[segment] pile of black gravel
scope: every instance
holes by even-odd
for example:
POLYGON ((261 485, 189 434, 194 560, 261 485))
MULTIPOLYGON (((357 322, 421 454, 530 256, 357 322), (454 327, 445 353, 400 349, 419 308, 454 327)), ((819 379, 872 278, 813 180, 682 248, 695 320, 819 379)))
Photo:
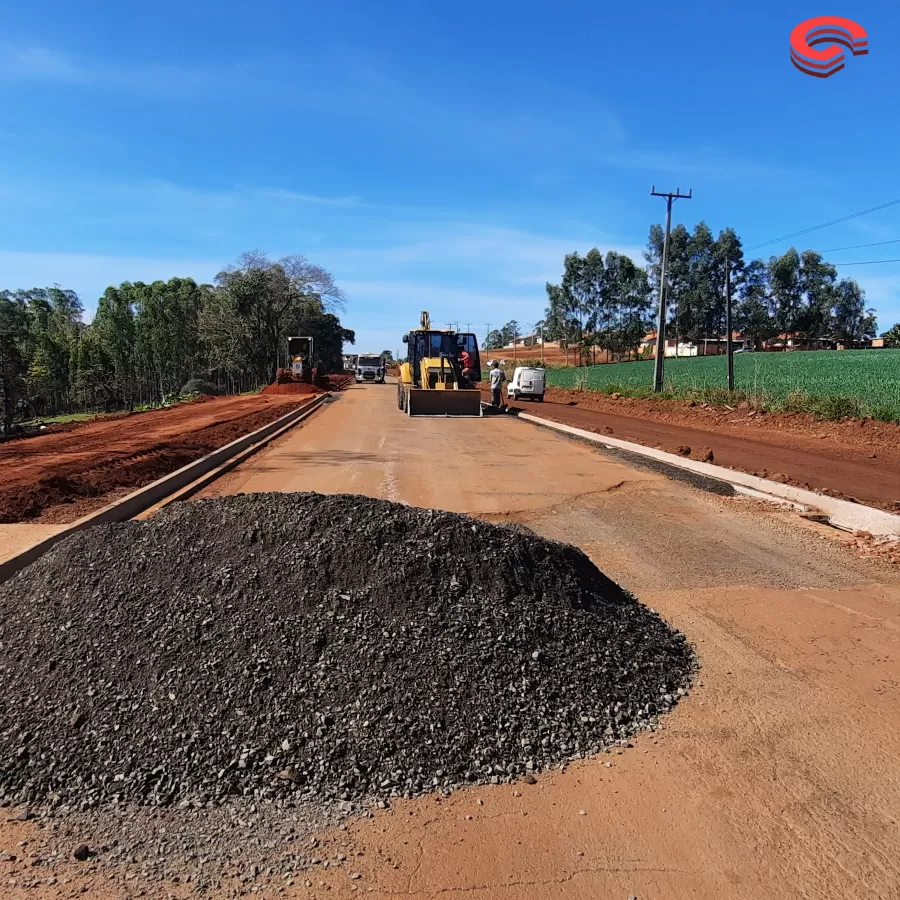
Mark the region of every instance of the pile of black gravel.
POLYGON ((685 638, 603 575, 579 549, 463 516, 348 495, 259 494, 179 504, 149 521, 96 527, 70 537, 0 589, 0 800, 87 809, 102 802, 213 805, 235 796, 284 800, 374 800, 474 782, 502 782, 590 752, 643 728, 674 703, 687 686, 695 661, 685 638))

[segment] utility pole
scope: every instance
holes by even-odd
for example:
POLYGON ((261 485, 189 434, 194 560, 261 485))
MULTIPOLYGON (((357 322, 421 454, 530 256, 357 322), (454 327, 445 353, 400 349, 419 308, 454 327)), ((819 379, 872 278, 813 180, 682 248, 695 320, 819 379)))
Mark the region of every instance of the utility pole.
POLYGON ((726 331, 727 374, 728 386, 728 391, 734 391, 735 387, 734 376, 733 346, 732 331, 732 306, 731 289, 730 262, 726 256, 725 265, 725 297, 726 331))
POLYGON ((675 192, 655 192, 655 184, 651 190, 651 196, 665 197, 667 201, 667 212, 666 225, 660 275, 658 320, 656 353, 654 369, 654 393, 663 392, 664 382, 665 335, 666 317, 666 281, 671 224, 672 205, 675 199, 692 199, 692 189, 686 195, 682 195, 678 187, 675 192))
POLYGON ((539 326, 540 334, 541 358, 541 364, 544 368, 544 346, 543 329, 543 325, 539 326))
POLYGON ((518 359, 517 358, 517 325, 513 327, 513 342, 514 360, 518 359))
POLYGON ((491 323, 486 323, 486 336, 484 344, 484 349, 488 350, 491 348, 487 348, 487 344, 489 341, 491 330, 491 323))

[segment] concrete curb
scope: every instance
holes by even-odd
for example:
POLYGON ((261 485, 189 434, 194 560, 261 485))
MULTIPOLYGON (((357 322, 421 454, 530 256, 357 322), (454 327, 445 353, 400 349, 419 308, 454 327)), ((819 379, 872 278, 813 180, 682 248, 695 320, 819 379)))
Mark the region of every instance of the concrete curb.
POLYGON ((900 516, 878 509, 821 494, 707 463, 692 460, 652 448, 602 435, 521 412, 516 418, 596 443, 623 450, 700 475, 729 483, 738 490, 818 510, 828 516, 831 525, 851 531, 862 530, 881 537, 900 538, 900 516))
POLYGON ((198 480, 202 476, 215 470, 220 474, 228 468, 223 464, 251 448, 259 449, 264 443, 313 414, 332 395, 324 393, 312 401, 204 456, 111 504, 78 520, 60 531, 41 540, 0 564, 0 584, 37 559, 58 542, 75 532, 104 523, 121 522, 133 518, 198 480))

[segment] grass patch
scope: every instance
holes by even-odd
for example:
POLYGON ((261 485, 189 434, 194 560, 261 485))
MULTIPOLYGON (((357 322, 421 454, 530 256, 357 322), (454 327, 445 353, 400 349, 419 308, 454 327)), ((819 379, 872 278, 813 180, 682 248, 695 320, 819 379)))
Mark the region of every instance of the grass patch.
POLYGON ((18 423, 25 427, 37 427, 41 425, 66 424, 97 419, 101 419, 108 416, 117 415, 121 413, 89 412, 81 412, 79 413, 60 414, 55 416, 35 418, 18 423))
POLYGON ((900 422, 900 350, 824 351, 777 353, 737 354, 734 359, 736 391, 730 392, 722 387, 726 379, 726 360, 724 356, 666 360, 664 394, 652 394, 653 361, 645 361, 547 370, 548 386, 619 394, 631 397, 661 397, 696 400, 714 405, 733 405, 747 399, 754 407, 778 411, 808 412, 824 419, 867 417, 892 422, 900 422))

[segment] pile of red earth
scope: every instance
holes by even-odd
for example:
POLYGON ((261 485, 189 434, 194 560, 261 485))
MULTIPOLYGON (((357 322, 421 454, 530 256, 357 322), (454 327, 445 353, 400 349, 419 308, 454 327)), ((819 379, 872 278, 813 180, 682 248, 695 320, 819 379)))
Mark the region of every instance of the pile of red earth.
POLYGON ((340 390, 355 379, 353 375, 338 374, 321 377, 314 384, 301 381, 287 380, 280 376, 279 380, 265 387, 261 393, 266 394, 317 394, 332 390, 340 390))
POLYGON ((0 801, 63 809, 125 803, 218 805, 237 797, 284 802, 374 801, 473 783, 506 782, 593 752, 654 724, 687 690, 696 662, 685 637, 600 572, 582 552, 524 530, 354 495, 258 494, 179 504, 145 522, 106 525, 74 534, 0 588, 0 801))
POLYGON ((265 386, 261 393, 266 394, 287 394, 310 395, 324 393, 323 389, 312 384, 301 382, 276 383, 265 386))

